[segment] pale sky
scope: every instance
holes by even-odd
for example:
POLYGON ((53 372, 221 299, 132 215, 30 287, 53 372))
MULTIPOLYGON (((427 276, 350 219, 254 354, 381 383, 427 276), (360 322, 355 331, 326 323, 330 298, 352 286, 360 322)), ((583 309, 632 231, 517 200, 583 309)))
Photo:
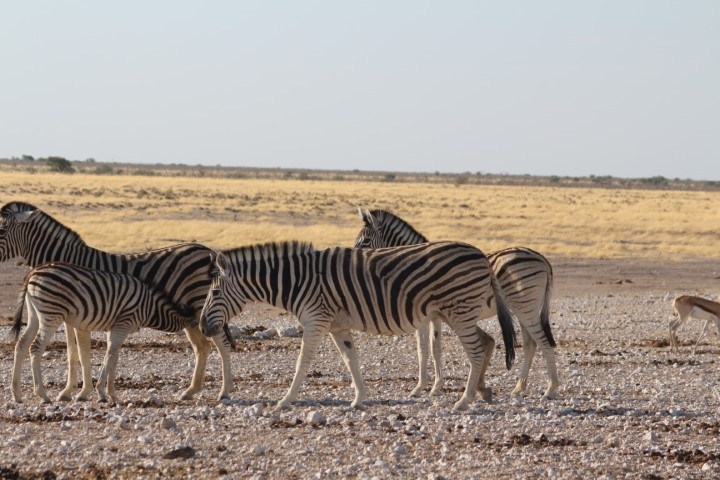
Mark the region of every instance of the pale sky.
POLYGON ((0 157, 60 155, 70 159, 142 163, 166 163, 345 170, 472 172, 570 176, 665 177, 720 181, 720 1, 435 1, 166 1, 25 1, 3 2, 0 17, 0 157))

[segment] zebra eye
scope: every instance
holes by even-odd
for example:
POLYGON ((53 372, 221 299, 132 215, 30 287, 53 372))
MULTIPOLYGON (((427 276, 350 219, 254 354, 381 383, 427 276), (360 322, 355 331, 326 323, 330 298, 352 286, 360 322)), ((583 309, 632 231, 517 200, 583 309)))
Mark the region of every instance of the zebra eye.
POLYGON ((8 228, 4 226, 0 227, 0 237, 2 237, 6 236, 8 232, 8 228))
POLYGON ((212 289, 212 295, 213 297, 217 297, 221 296, 221 289, 219 288, 216 288, 212 289))

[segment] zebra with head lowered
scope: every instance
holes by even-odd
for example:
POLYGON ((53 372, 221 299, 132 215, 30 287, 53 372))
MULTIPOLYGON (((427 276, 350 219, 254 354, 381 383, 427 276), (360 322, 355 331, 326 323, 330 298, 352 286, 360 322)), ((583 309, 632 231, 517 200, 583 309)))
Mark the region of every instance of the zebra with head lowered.
POLYGON ((494 295, 506 350, 506 364, 509 369, 514 357, 514 332, 511 313, 507 308, 487 258, 480 250, 467 244, 446 242, 373 250, 336 247, 317 251, 310 244, 294 242, 251 246, 219 252, 216 261, 218 272, 214 278, 200 317, 200 328, 205 335, 215 335, 250 302, 262 302, 284 309, 296 315, 303 327, 302 345, 291 387, 275 409, 288 408, 295 399, 320 344, 326 334, 330 335, 351 374, 356 396, 351 406, 360 406, 367 396, 351 335, 351 329, 391 336, 411 332, 432 319, 444 320, 458 335, 471 365, 464 396, 453 406, 457 410, 467 409, 474 398, 477 384, 484 385, 484 375, 494 348, 494 340, 475 325, 486 314, 490 297, 494 295))
MULTIPOLYGON (((107 402, 106 391, 113 402, 117 402, 114 385, 115 373, 120 348, 127 336, 143 327, 147 327, 167 332, 176 332, 197 326, 196 312, 189 306, 175 304, 163 291, 145 283, 130 275, 108 272, 103 272, 65 263, 47 263, 35 268, 26 276, 13 330, 16 340, 20 332, 23 301, 28 312, 28 327, 18 342, 20 355, 25 356, 28 352, 28 345, 31 341, 30 350, 34 390, 44 403, 51 402, 42 380, 40 364, 46 347, 61 324, 75 328, 78 335, 87 335, 88 340, 90 331, 107 330, 107 348, 96 389, 101 402, 107 402)), ((15 402, 21 403, 20 382, 20 371, 22 362, 15 362, 12 380, 12 391, 15 402)), ((89 369, 83 368, 83 388, 78 397, 87 398, 92 389, 92 379, 89 369)), ((89 353, 81 351, 81 356, 89 353)))
MULTIPOLYGON (((517 384, 512 393, 513 397, 519 395, 527 388, 529 371, 538 346, 543 351, 548 375, 548 385, 543 396, 555 399, 559 385, 554 349, 556 345, 549 322, 550 301, 553 277, 552 267, 544 255, 527 248, 515 247, 489 253, 488 258, 509 306, 520 323, 523 341, 524 359, 517 384)), ((358 210, 364 224, 355 241, 355 248, 378 248, 425 243, 427 239, 401 218, 385 210, 358 210)), ((435 383, 430 394, 438 394, 442 389, 440 322, 432 321, 432 334, 426 325, 416 332, 419 358, 419 382, 412 395, 419 395, 427 385, 428 336, 430 341, 435 371, 435 383)), ((495 314, 494 308, 485 310, 483 319, 495 314)))
MULTIPOLYGON (((199 313, 210 285, 211 249, 196 243, 185 243, 137 254, 113 254, 88 246, 77 233, 34 206, 23 202, 11 202, 0 208, 0 262, 21 256, 31 268, 52 261, 66 262, 98 270, 132 275, 144 282, 160 286, 168 296, 178 303, 189 305, 199 313)), ((58 395, 58 400, 70 400, 70 394, 77 386, 78 344, 86 353, 82 368, 89 370, 90 335, 85 333, 75 336, 73 327, 68 327, 66 331, 68 346, 68 374, 67 387, 58 395)), ((195 356, 195 366, 190 386, 181 394, 180 399, 189 399, 202 389, 210 345, 197 327, 184 330, 192 345, 195 356)), ((227 331, 225 335, 215 335, 212 340, 221 356, 223 376, 223 384, 218 398, 227 398, 232 390, 232 377, 230 369, 230 340, 227 331)), ((19 361, 19 343, 15 352, 15 363, 19 361)))

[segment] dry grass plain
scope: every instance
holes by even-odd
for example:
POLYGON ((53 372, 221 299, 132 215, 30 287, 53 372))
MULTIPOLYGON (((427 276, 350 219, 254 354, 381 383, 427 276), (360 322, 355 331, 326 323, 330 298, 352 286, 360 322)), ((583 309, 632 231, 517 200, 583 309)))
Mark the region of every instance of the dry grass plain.
MULTIPOLYGON (((436 398, 406 399, 417 378, 414 341, 409 335, 395 338, 355 335, 370 397, 368 409, 360 412, 348 408, 353 393, 346 370, 329 340, 323 345, 297 403, 289 413, 273 414, 268 410, 289 386, 300 341, 296 338, 261 339, 242 335, 232 356, 236 387, 232 401, 218 405, 215 400, 220 381, 219 360, 214 352, 210 359, 205 390, 192 402, 175 400, 190 379, 191 355, 186 339, 146 330, 129 338, 118 367, 120 406, 106 406, 95 402, 41 405, 33 397, 28 364, 23 377, 24 405, 14 404, 8 388, 0 389, 0 478, 369 478, 568 478, 699 479, 720 477, 720 388, 717 382, 718 336, 708 335, 694 356, 688 352, 698 332, 698 323, 680 329, 681 352, 670 352, 666 337, 671 298, 678 293, 720 293, 720 193, 715 192, 350 181, 36 174, 0 171, 0 204, 16 200, 29 201, 80 233, 90 246, 124 253, 193 239, 215 248, 292 239, 311 241, 318 247, 352 244, 361 223, 355 212, 356 206, 392 209, 431 239, 458 239, 489 251, 519 244, 542 251, 553 263, 556 284, 551 313, 552 327, 558 342, 559 399, 551 402, 541 400, 546 374, 542 354, 535 360, 526 397, 510 399, 519 366, 505 372, 497 351, 488 371, 488 383, 496 393, 494 404, 476 403, 468 414, 456 415, 449 411, 467 376, 467 364, 457 339, 445 331, 443 358, 449 383, 446 395, 436 398), (327 420, 316 425, 310 420, 319 411, 327 420)), ((0 319, 10 317, 25 268, 10 261, 0 265, 0 319)), ((65 376, 64 339, 59 335, 43 364, 51 393, 58 392, 65 376)), ((249 310, 232 323, 266 328, 294 325, 293 317, 268 309, 249 310)), ((9 385, 14 343, 0 325, 0 386, 9 385)), ((489 320, 479 324, 499 341, 497 323, 489 320)), ((95 347, 92 365, 96 372, 104 352, 95 347)))
POLYGON ((488 252, 516 244, 534 248, 551 257, 676 259, 697 258, 720 258, 720 192, 495 186, 416 183, 212 178, 76 175, 3 171, 0 186, 0 203, 18 200, 31 202, 81 234, 90 245, 111 251, 126 252, 191 240, 219 249, 261 242, 297 239, 313 242, 318 247, 352 244, 361 223, 355 213, 356 206, 391 209, 432 240, 451 239, 469 242, 488 252))

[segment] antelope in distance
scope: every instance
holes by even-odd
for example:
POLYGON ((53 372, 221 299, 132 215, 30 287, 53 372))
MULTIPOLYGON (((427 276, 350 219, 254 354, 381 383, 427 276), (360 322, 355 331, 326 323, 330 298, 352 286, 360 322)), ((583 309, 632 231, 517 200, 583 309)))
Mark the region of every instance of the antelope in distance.
POLYGON ((673 308, 680 318, 675 318, 668 323, 672 350, 678 352, 678 347, 676 330, 690 318, 705 320, 701 334, 693 347, 694 354, 699 343, 706 334, 711 323, 714 322, 717 331, 720 336, 720 303, 697 296, 683 295, 674 299, 673 304, 673 308))

